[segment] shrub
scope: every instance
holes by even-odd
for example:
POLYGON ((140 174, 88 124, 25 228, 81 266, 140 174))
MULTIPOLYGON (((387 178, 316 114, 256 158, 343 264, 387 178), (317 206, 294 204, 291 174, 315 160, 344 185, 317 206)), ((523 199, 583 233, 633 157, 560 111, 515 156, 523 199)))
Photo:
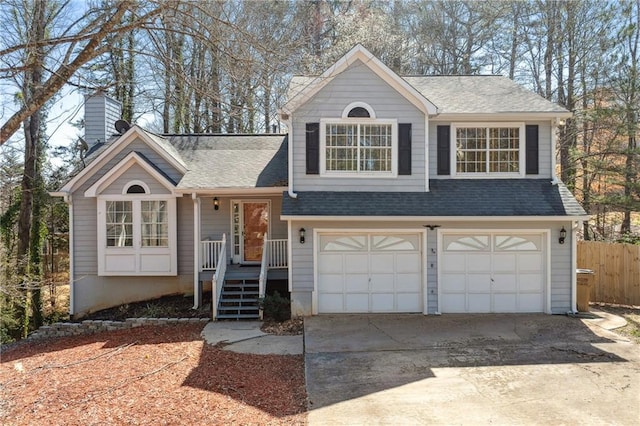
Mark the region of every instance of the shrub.
POLYGON ((265 317, 272 319, 278 322, 282 322, 290 319, 290 300, 280 295, 276 290, 272 295, 268 295, 260 299, 260 306, 264 311, 265 317))

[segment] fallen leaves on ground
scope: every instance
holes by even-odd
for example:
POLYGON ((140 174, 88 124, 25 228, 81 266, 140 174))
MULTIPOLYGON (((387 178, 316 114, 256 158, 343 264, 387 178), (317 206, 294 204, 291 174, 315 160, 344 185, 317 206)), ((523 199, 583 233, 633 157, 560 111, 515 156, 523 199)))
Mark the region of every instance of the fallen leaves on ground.
POLYGON ((184 324, 172 326, 151 326, 91 335, 30 342, 2 352, 0 368, 0 423, 7 425, 60 424, 71 425, 122 424, 143 425, 147 424, 196 425, 231 424, 289 425, 306 423, 306 399, 302 356, 283 356, 238 354, 205 344, 200 337, 202 324, 184 324))
POLYGON ((282 322, 266 320, 261 327, 262 331, 269 334, 282 335, 299 335, 303 333, 304 326, 303 317, 298 317, 282 322))

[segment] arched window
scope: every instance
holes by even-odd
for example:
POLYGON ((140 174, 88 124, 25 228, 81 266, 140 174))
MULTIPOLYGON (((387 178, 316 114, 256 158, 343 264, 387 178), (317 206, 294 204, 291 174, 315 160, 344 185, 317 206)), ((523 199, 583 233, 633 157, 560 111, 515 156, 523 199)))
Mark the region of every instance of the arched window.
POLYGON ((151 191, 148 185, 144 182, 140 180, 133 180, 125 184, 122 191, 122 195, 129 194, 151 194, 151 191))
POLYGON ((351 103, 344 108, 342 114, 342 118, 368 118, 375 119, 376 115, 374 110, 371 106, 364 102, 357 101, 351 103))
POLYGON ((130 186, 129 187, 126 192, 128 194, 145 194, 146 192, 144 188, 140 185, 135 184, 130 186))
POLYGON ((368 110, 363 107, 356 107, 352 109, 351 109, 348 114, 347 116, 350 118, 370 118, 370 114, 368 110))

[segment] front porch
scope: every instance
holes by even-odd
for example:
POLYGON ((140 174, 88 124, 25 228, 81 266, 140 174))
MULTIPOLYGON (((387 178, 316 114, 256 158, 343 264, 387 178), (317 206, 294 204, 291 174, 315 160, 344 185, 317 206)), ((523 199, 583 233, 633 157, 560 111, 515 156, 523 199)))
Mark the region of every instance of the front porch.
POLYGON ((202 300, 203 282, 211 282, 212 300, 212 319, 261 319, 261 312, 258 308, 258 300, 266 295, 268 282, 286 282, 288 278, 288 241, 284 239, 271 239, 265 234, 260 250, 260 264, 248 263, 242 264, 232 263, 233 257, 227 254, 228 241, 224 233, 222 239, 215 241, 206 240, 199 243, 198 274, 196 289, 194 293, 194 308, 200 307, 202 300))

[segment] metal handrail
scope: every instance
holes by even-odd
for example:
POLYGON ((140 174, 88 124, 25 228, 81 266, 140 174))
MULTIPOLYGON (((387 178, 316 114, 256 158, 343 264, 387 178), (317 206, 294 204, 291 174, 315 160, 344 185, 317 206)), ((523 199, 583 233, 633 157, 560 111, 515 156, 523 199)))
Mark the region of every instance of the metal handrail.
POLYGON ((226 272, 226 234, 223 234, 219 255, 216 265, 216 271, 212 279, 212 319, 215 320, 217 315, 218 302, 223 286, 224 277, 226 272))

